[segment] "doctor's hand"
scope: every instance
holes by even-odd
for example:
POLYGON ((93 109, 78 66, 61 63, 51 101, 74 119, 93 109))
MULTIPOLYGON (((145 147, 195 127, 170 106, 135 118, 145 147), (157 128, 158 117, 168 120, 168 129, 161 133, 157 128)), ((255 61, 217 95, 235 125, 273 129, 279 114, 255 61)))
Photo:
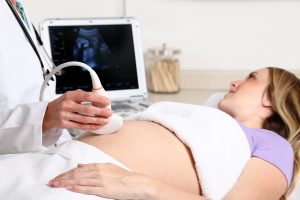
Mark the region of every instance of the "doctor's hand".
POLYGON ((105 107, 110 104, 110 100, 106 97, 102 95, 91 92, 86 92, 82 90, 76 90, 67 92, 62 96, 49 103, 44 117, 43 124, 43 133, 53 128, 72 128, 86 130, 95 130, 100 128, 100 126, 108 124, 108 118, 112 115, 112 111, 105 107), (83 102, 90 102, 94 104, 89 106, 80 104, 83 102))
POLYGON ((152 199, 155 190, 154 189, 151 178, 132 172, 126 170, 113 164, 106 163, 104 164, 78 164, 78 167, 60 175, 51 180, 48 184, 50 187, 61 188, 65 188, 71 191, 91 195, 95 195, 111 199, 133 199, 131 200, 140 199, 152 199))

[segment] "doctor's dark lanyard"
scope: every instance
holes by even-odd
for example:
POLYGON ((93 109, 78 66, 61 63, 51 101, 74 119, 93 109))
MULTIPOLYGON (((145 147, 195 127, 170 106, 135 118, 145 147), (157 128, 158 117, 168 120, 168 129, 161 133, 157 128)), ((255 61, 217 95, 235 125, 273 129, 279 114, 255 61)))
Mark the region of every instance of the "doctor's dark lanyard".
MULTIPOLYGON (((34 43, 30 35, 30 34, 22 21, 21 17, 19 15, 14 7, 10 1, 11 0, 4 0, 6 1, 8 5, 15 17, 23 31, 29 42, 38 58, 41 65, 42 72, 43 74, 44 79, 45 77, 49 72, 49 70, 47 71, 45 71, 45 68, 43 62, 35 44, 34 43)), ((34 31, 35 33, 38 41, 40 45, 43 45, 42 41, 37 32, 37 31, 33 25, 34 31)))

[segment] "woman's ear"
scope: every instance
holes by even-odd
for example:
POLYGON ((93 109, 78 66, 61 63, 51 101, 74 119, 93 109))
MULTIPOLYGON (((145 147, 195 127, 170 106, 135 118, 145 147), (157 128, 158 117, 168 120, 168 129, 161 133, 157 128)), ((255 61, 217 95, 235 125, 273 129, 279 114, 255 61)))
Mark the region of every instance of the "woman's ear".
POLYGON ((262 105, 265 107, 269 107, 272 108, 272 103, 270 98, 266 90, 263 95, 262 101, 262 105))
POLYGON ((264 109, 263 109, 267 117, 271 117, 269 116, 273 115, 274 112, 272 103, 270 98, 267 92, 265 92, 263 96, 262 103, 262 105, 264 109))

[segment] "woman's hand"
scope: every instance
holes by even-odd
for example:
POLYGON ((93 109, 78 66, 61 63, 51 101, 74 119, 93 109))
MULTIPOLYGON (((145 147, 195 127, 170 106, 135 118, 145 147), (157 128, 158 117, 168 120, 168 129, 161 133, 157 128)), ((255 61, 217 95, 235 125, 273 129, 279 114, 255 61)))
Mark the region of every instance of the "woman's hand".
POLYGON ((55 100, 49 103, 44 117, 43 124, 43 132, 45 132, 52 128, 73 128, 85 130, 94 130, 99 129, 101 125, 104 125, 108 123, 108 117, 112 116, 112 111, 105 107, 110 104, 110 100, 105 96, 90 92, 87 92, 80 90, 73 91, 67 92, 62 96, 55 100), (91 102, 94 104, 90 106, 80 104, 83 102, 91 102), (93 105, 98 105, 94 107, 93 105))
POLYGON ((79 164, 77 168, 73 169, 54 178, 53 180, 49 181, 49 187, 63 187, 71 191, 81 193, 92 195, 95 195, 107 198, 116 199, 153 199, 152 197, 156 192, 150 178, 136 173, 130 172, 113 164, 79 164))

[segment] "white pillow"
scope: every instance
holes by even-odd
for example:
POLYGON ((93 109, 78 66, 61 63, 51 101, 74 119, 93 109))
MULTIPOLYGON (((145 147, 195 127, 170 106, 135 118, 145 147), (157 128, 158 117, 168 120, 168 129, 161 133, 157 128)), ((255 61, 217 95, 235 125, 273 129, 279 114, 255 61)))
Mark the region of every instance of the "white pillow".
POLYGON ((223 99, 223 98, 226 93, 222 93, 220 91, 219 93, 215 93, 210 96, 204 103, 204 104, 202 105, 207 106, 218 108, 218 104, 221 99, 223 99))

